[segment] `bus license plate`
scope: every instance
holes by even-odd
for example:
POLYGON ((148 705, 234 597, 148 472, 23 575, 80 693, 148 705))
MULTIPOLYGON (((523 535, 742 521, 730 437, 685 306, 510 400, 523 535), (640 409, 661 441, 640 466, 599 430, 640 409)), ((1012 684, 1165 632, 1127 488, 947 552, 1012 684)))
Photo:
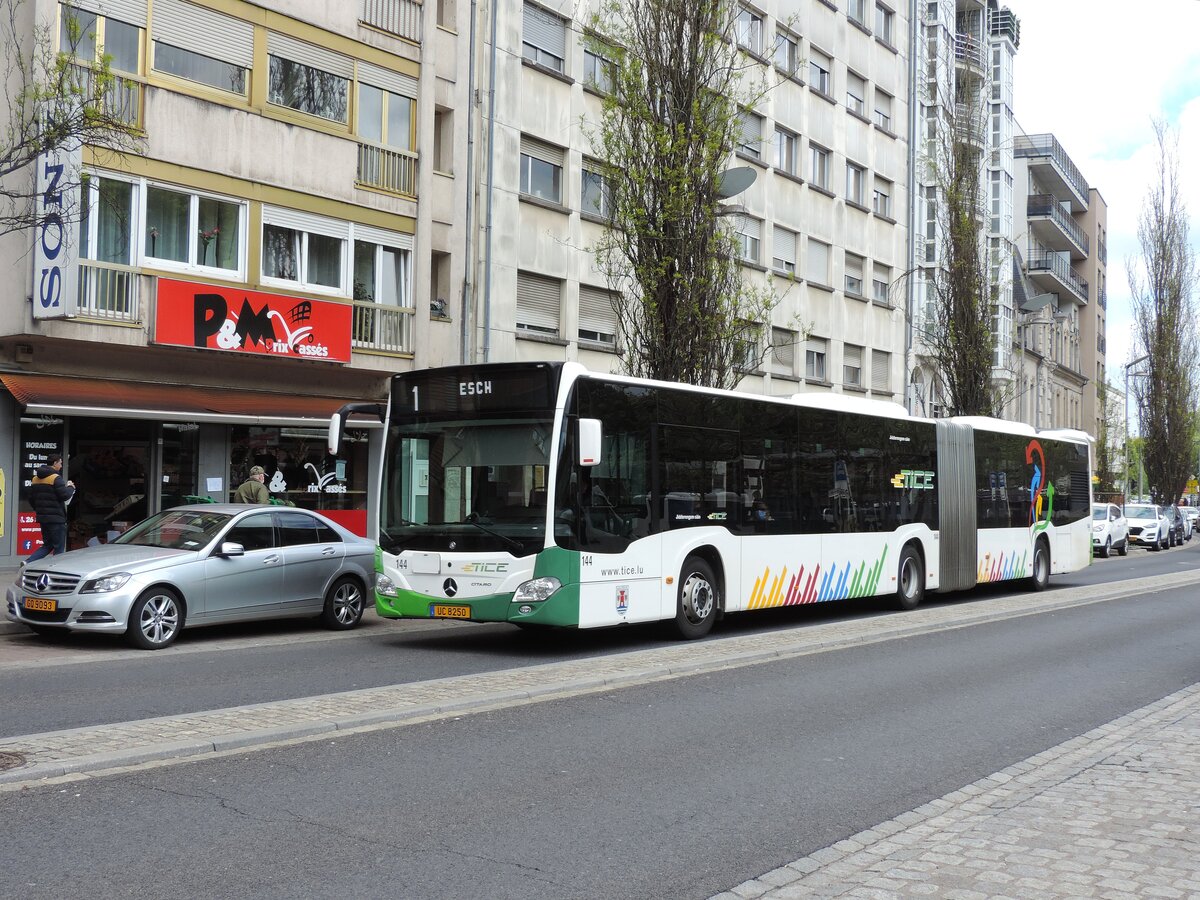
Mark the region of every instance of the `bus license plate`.
POLYGON ((432 617, 439 618, 445 618, 470 619, 470 607, 461 605, 440 605, 436 604, 432 606, 431 613, 432 617))
POLYGON ((53 599, 46 599, 26 596, 24 599, 24 609, 45 612, 55 612, 57 609, 57 601, 53 599))

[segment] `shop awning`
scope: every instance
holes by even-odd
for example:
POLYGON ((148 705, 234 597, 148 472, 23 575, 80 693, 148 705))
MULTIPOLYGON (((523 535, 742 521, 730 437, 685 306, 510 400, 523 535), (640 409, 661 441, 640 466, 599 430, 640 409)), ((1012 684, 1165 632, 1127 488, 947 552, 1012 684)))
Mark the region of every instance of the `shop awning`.
MULTIPOLYGON (((0 382, 30 414, 65 416, 101 416, 173 422, 247 424, 306 427, 326 427, 330 417, 342 404, 362 399, 300 395, 199 386, 123 381, 43 374, 20 374, 0 373, 0 382)), ((365 420, 353 422, 356 427, 377 427, 379 423, 365 420)))

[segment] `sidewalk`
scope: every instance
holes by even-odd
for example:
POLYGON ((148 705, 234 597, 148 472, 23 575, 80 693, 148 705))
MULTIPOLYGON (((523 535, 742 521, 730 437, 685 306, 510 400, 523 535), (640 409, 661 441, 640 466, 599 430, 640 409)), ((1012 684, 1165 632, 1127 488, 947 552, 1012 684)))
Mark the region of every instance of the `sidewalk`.
POLYGON ((838 897, 883 900, 936 897, 976 900, 988 898, 1200 898, 1200 685, 1195 685, 869 830, 737 886, 713 900, 791 900, 838 897))

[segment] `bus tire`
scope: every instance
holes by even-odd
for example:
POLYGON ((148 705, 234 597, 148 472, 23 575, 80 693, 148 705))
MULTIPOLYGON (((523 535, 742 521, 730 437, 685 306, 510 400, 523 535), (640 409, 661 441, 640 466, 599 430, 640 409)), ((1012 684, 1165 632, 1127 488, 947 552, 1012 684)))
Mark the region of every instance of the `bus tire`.
POLYGON ((1047 587, 1050 574, 1050 555, 1048 543, 1044 538, 1039 538, 1035 544, 1033 563, 1033 571, 1031 577, 1027 579, 1027 586, 1030 591, 1039 592, 1047 587))
POLYGON ((680 637, 687 640, 697 639, 709 633, 716 618, 720 596, 720 586, 709 563, 698 556, 689 556, 685 561, 680 574, 677 595, 677 612, 675 618, 675 627, 680 637))
POLYGON ((924 568, 919 552, 911 544, 905 546, 901 553, 898 566, 897 589, 893 599, 894 608, 905 611, 914 609, 923 601, 925 577, 924 568))

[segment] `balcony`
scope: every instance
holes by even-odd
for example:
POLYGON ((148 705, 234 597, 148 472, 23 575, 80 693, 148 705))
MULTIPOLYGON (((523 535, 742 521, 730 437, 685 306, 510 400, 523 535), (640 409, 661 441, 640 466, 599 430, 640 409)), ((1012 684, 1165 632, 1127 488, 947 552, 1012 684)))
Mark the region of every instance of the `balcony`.
POLYGON ((1014 49, 1019 49, 1020 37, 1020 22, 1018 17, 1005 7, 1000 10, 989 10, 989 32, 991 36, 1008 38, 1013 45, 1014 49))
MULTIPOLYGON (((133 77, 110 72, 110 81, 104 89, 102 104, 105 114, 115 120, 140 129, 142 125, 142 84, 133 77)), ((74 77, 78 79, 76 83, 84 97, 91 97, 94 91, 93 83, 97 73, 89 66, 73 65, 74 77)))
POLYGON ((985 146, 986 138, 985 118, 980 107, 977 103, 961 102, 956 104, 955 109, 954 131, 956 140, 971 144, 981 149, 985 146))
POLYGON ((984 69, 984 54, 983 45, 970 33, 956 33, 954 40, 954 50, 956 64, 965 66, 981 74, 984 69))
POLYGON ((140 303, 137 271, 134 267, 93 260, 79 260, 78 298, 77 317, 129 324, 140 322, 140 303))
POLYGON ((410 151, 388 148, 373 144, 359 143, 358 153, 357 182, 362 186, 380 189, 416 199, 417 154, 410 151))
POLYGON ((1060 254, 1043 250, 1039 250, 1030 254, 1027 260, 1027 269, 1030 279, 1042 290, 1049 293, 1061 293, 1065 289, 1079 305, 1087 304, 1089 297, 1089 284, 1060 254))
POLYGON ((1027 201, 1027 216, 1030 230, 1041 244, 1050 249, 1057 251, 1069 251, 1073 259, 1086 259, 1089 253, 1089 239, 1086 233, 1064 209, 1056 198, 1049 194, 1031 195, 1027 201))
POLYGON ((361 0, 360 21, 368 25, 417 43, 421 42, 422 26, 422 3, 411 0, 361 0))
POLYGON ((1089 205, 1089 185, 1055 137, 1050 134, 1028 136, 1022 134, 1016 137, 1014 155, 1018 158, 1028 159, 1030 170, 1038 175, 1039 180, 1048 186, 1054 196, 1070 201, 1072 213, 1085 212, 1089 205))
POLYGON ((414 350, 413 342, 415 308, 388 306, 368 301, 353 301, 352 334, 352 345, 354 349, 396 354, 412 354, 414 350))
POLYGON ((1098 293, 1098 302, 1101 309, 1107 309, 1106 286, 1102 285, 1098 293))

